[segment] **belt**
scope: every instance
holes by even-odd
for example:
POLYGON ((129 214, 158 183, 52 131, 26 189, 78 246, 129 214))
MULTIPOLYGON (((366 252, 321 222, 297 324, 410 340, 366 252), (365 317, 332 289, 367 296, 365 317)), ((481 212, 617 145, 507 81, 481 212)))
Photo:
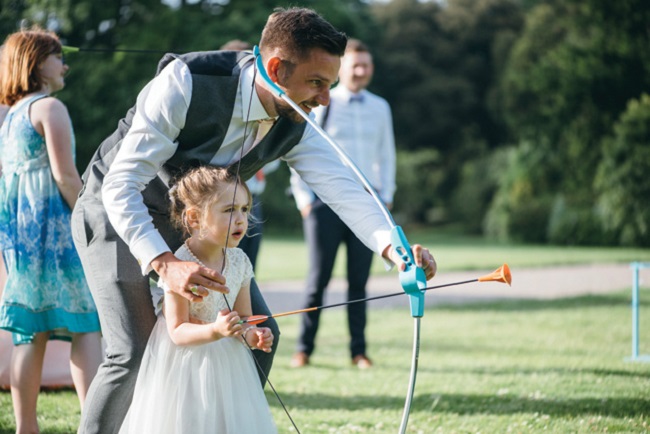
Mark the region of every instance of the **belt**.
POLYGON ((35 170, 49 167, 49 156, 45 153, 34 159, 27 160, 16 163, 10 163, 2 166, 2 171, 4 175, 13 174, 18 175, 27 172, 35 170))

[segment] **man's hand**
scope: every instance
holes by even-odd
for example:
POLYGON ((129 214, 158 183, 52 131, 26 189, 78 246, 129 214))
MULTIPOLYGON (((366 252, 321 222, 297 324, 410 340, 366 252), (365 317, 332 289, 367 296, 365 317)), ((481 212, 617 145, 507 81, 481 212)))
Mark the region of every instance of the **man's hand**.
MULTIPOLYGON (((418 244, 410 246, 415 260, 415 265, 422 268, 425 273, 427 280, 433 279, 437 271, 437 264, 432 254, 425 248, 418 244)), ((398 265, 399 269, 403 271, 405 266, 400 257, 390 245, 383 252, 382 257, 387 259, 398 265)))
POLYGON ((158 256, 151 262, 151 266, 166 283, 172 291, 193 302, 198 302, 203 300, 203 298, 209 294, 208 290, 213 290, 222 293, 229 293, 229 289, 225 285, 225 279, 221 274, 214 270, 202 266, 194 262, 181 261, 170 252, 166 252, 158 256))

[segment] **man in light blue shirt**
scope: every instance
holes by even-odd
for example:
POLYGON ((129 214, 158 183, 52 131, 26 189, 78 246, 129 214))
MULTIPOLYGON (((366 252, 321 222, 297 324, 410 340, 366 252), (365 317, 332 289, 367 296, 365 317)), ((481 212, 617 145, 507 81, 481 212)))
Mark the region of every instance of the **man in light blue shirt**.
MULTIPOLYGON (((317 121, 348 155, 364 174, 389 209, 392 205, 395 188, 395 147, 391 111, 386 100, 366 90, 372 78, 374 68, 371 55, 366 45, 356 39, 349 39, 339 73, 340 84, 330 93, 330 105, 313 110, 317 121)), ((347 258, 348 301, 366 298, 366 286, 369 275, 373 254, 335 213, 302 179, 296 171, 292 169, 291 188, 297 205, 302 215, 305 238, 309 248, 310 269, 307 284, 307 299, 305 307, 315 307, 323 305, 323 296, 330 279, 339 245, 345 242, 347 258)), ((366 342, 365 338, 366 312, 365 302, 348 304, 348 324, 351 337, 350 348, 352 363, 361 368, 369 368, 372 364, 366 353, 366 342)), ((316 310, 302 316, 301 329, 296 352, 291 361, 292 367, 301 367, 309 363, 309 358, 314 350, 319 321, 320 311, 316 310)))

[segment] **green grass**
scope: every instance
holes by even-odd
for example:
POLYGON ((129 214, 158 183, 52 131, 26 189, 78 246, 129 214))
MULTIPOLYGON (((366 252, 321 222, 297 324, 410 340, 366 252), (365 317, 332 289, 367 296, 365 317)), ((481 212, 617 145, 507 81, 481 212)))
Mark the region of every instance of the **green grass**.
MULTIPOLYGON (((427 310, 422 321, 422 337, 417 382, 408 433, 602 433, 607 432, 642 433, 650 431, 650 363, 626 362, 631 353, 631 327, 629 291, 619 293, 550 301, 515 301, 485 304, 443 306, 427 310)), ((371 370, 360 371, 349 364, 344 310, 323 312, 317 348, 309 367, 296 370, 288 367, 297 333, 298 317, 287 317, 279 320, 283 333, 271 379, 302 433, 396 433, 399 427, 410 370, 413 322, 406 311, 370 309, 368 330, 369 352, 376 364, 371 370)), ((73 433, 80 418, 76 398, 72 392, 43 393, 38 404, 43 433, 73 433)), ((650 335, 645 314, 650 308, 650 290, 641 292, 641 353, 650 353, 650 335)), ((0 392, 0 433, 10 433, 13 429, 10 395, 0 392)), ((281 433, 290 433, 290 422, 267 387, 267 396, 281 433)))
MULTIPOLYGON (((630 321, 629 294, 579 298, 547 302, 531 301, 444 307, 427 311, 422 321, 422 338, 417 386, 408 432, 476 433, 537 432, 647 432, 650 428, 650 364, 629 363, 624 360, 630 353, 630 321)), ((378 365, 370 371, 360 372, 349 366, 345 346, 347 339, 343 312, 328 312, 324 319, 313 367, 297 371, 286 368, 292 345, 283 345, 273 372, 274 382, 287 401, 301 431, 312 433, 394 433, 398 431, 410 365, 412 321, 403 311, 371 310, 368 331, 370 354, 378 365)), ((283 341, 295 342, 297 319, 291 318, 291 322, 283 323, 283 341)), ((650 334, 644 334, 640 347, 650 353, 650 334)), ((285 427, 289 426, 275 404, 276 420, 285 427)), ((642 303, 648 309, 650 298, 646 292, 642 303)))
MULTIPOLYGON (((440 307, 427 311, 423 319, 420 365, 408 433, 535 433, 650 432, 650 363, 626 362, 631 353, 631 319, 629 289, 619 294, 552 301, 525 301, 440 307)), ((288 366, 298 331, 298 316, 279 319, 283 334, 271 379, 302 433, 394 433, 398 431, 409 377, 413 321, 405 311, 370 309, 368 330, 369 352, 377 365, 369 371, 359 371, 350 365, 346 347, 348 340, 344 310, 325 311, 312 367, 292 371, 288 366)), ((406 230, 410 242, 423 244, 434 253, 440 270, 451 271, 495 268, 505 262, 512 267, 543 267, 557 265, 643 261, 650 262, 650 249, 506 245, 441 232, 406 230)), ((301 236, 291 238, 269 234, 264 239, 258 264, 258 280, 304 279, 307 267, 307 251, 301 236)), ((78 401, 73 391, 43 392, 39 399, 39 421, 43 433, 75 433, 79 419, 78 401)), ((15 432, 10 393, 0 393, 0 434, 15 432)), ((642 291, 641 353, 650 354, 650 335, 646 317, 650 304, 649 291, 642 291)), ((290 433, 290 422, 267 387, 267 395, 281 433, 290 433)), ((334 275, 344 276, 344 251, 340 250, 334 275)), ((381 260, 375 259, 372 272, 376 274, 386 273, 381 260)))
MULTIPOLYGON (((482 238, 447 234, 442 231, 418 229, 406 232, 411 244, 419 243, 431 250, 441 271, 453 271, 487 269, 496 268, 506 262, 513 268, 602 263, 630 262, 635 261, 650 262, 650 249, 611 247, 589 247, 503 244, 487 241, 482 238)), ((288 237, 270 234, 263 239, 257 266, 256 276, 260 282, 269 281, 300 279, 305 278, 308 265, 308 256, 306 246, 301 236, 288 237)), ((336 262, 334 274, 337 278, 345 275, 345 251, 341 246, 336 262)), ((372 274, 379 275, 387 273, 381 260, 376 256, 373 262, 372 274)))

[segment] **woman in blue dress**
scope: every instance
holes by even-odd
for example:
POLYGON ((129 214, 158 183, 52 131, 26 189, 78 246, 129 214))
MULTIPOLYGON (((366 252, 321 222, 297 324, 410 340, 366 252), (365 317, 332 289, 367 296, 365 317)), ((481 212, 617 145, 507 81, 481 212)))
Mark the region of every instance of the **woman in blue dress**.
POLYGON ((101 344, 97 312, 85 279, 80 261, 72 240, 70 225, 71 213, 82 185, 81 180, 74 163, 75 146, 70 117, 64 104, 49 95, 62 89, 68 66, 63 62, 62 47, 55 34, 40 29, 19 31, 7 37, 0 54, 0 104, 9 105, 10 109, 0 129, 0 246, 7 272, 7 278, 0 306, 0 328, 11 332, 15 346, 12 352, 10 380, 17 432, 38 432, 36 406, 40 385, 45 348, 49 339, 63 339, 71 341, 70 369, 82 409, 86 393, 101 361, 101 344))

